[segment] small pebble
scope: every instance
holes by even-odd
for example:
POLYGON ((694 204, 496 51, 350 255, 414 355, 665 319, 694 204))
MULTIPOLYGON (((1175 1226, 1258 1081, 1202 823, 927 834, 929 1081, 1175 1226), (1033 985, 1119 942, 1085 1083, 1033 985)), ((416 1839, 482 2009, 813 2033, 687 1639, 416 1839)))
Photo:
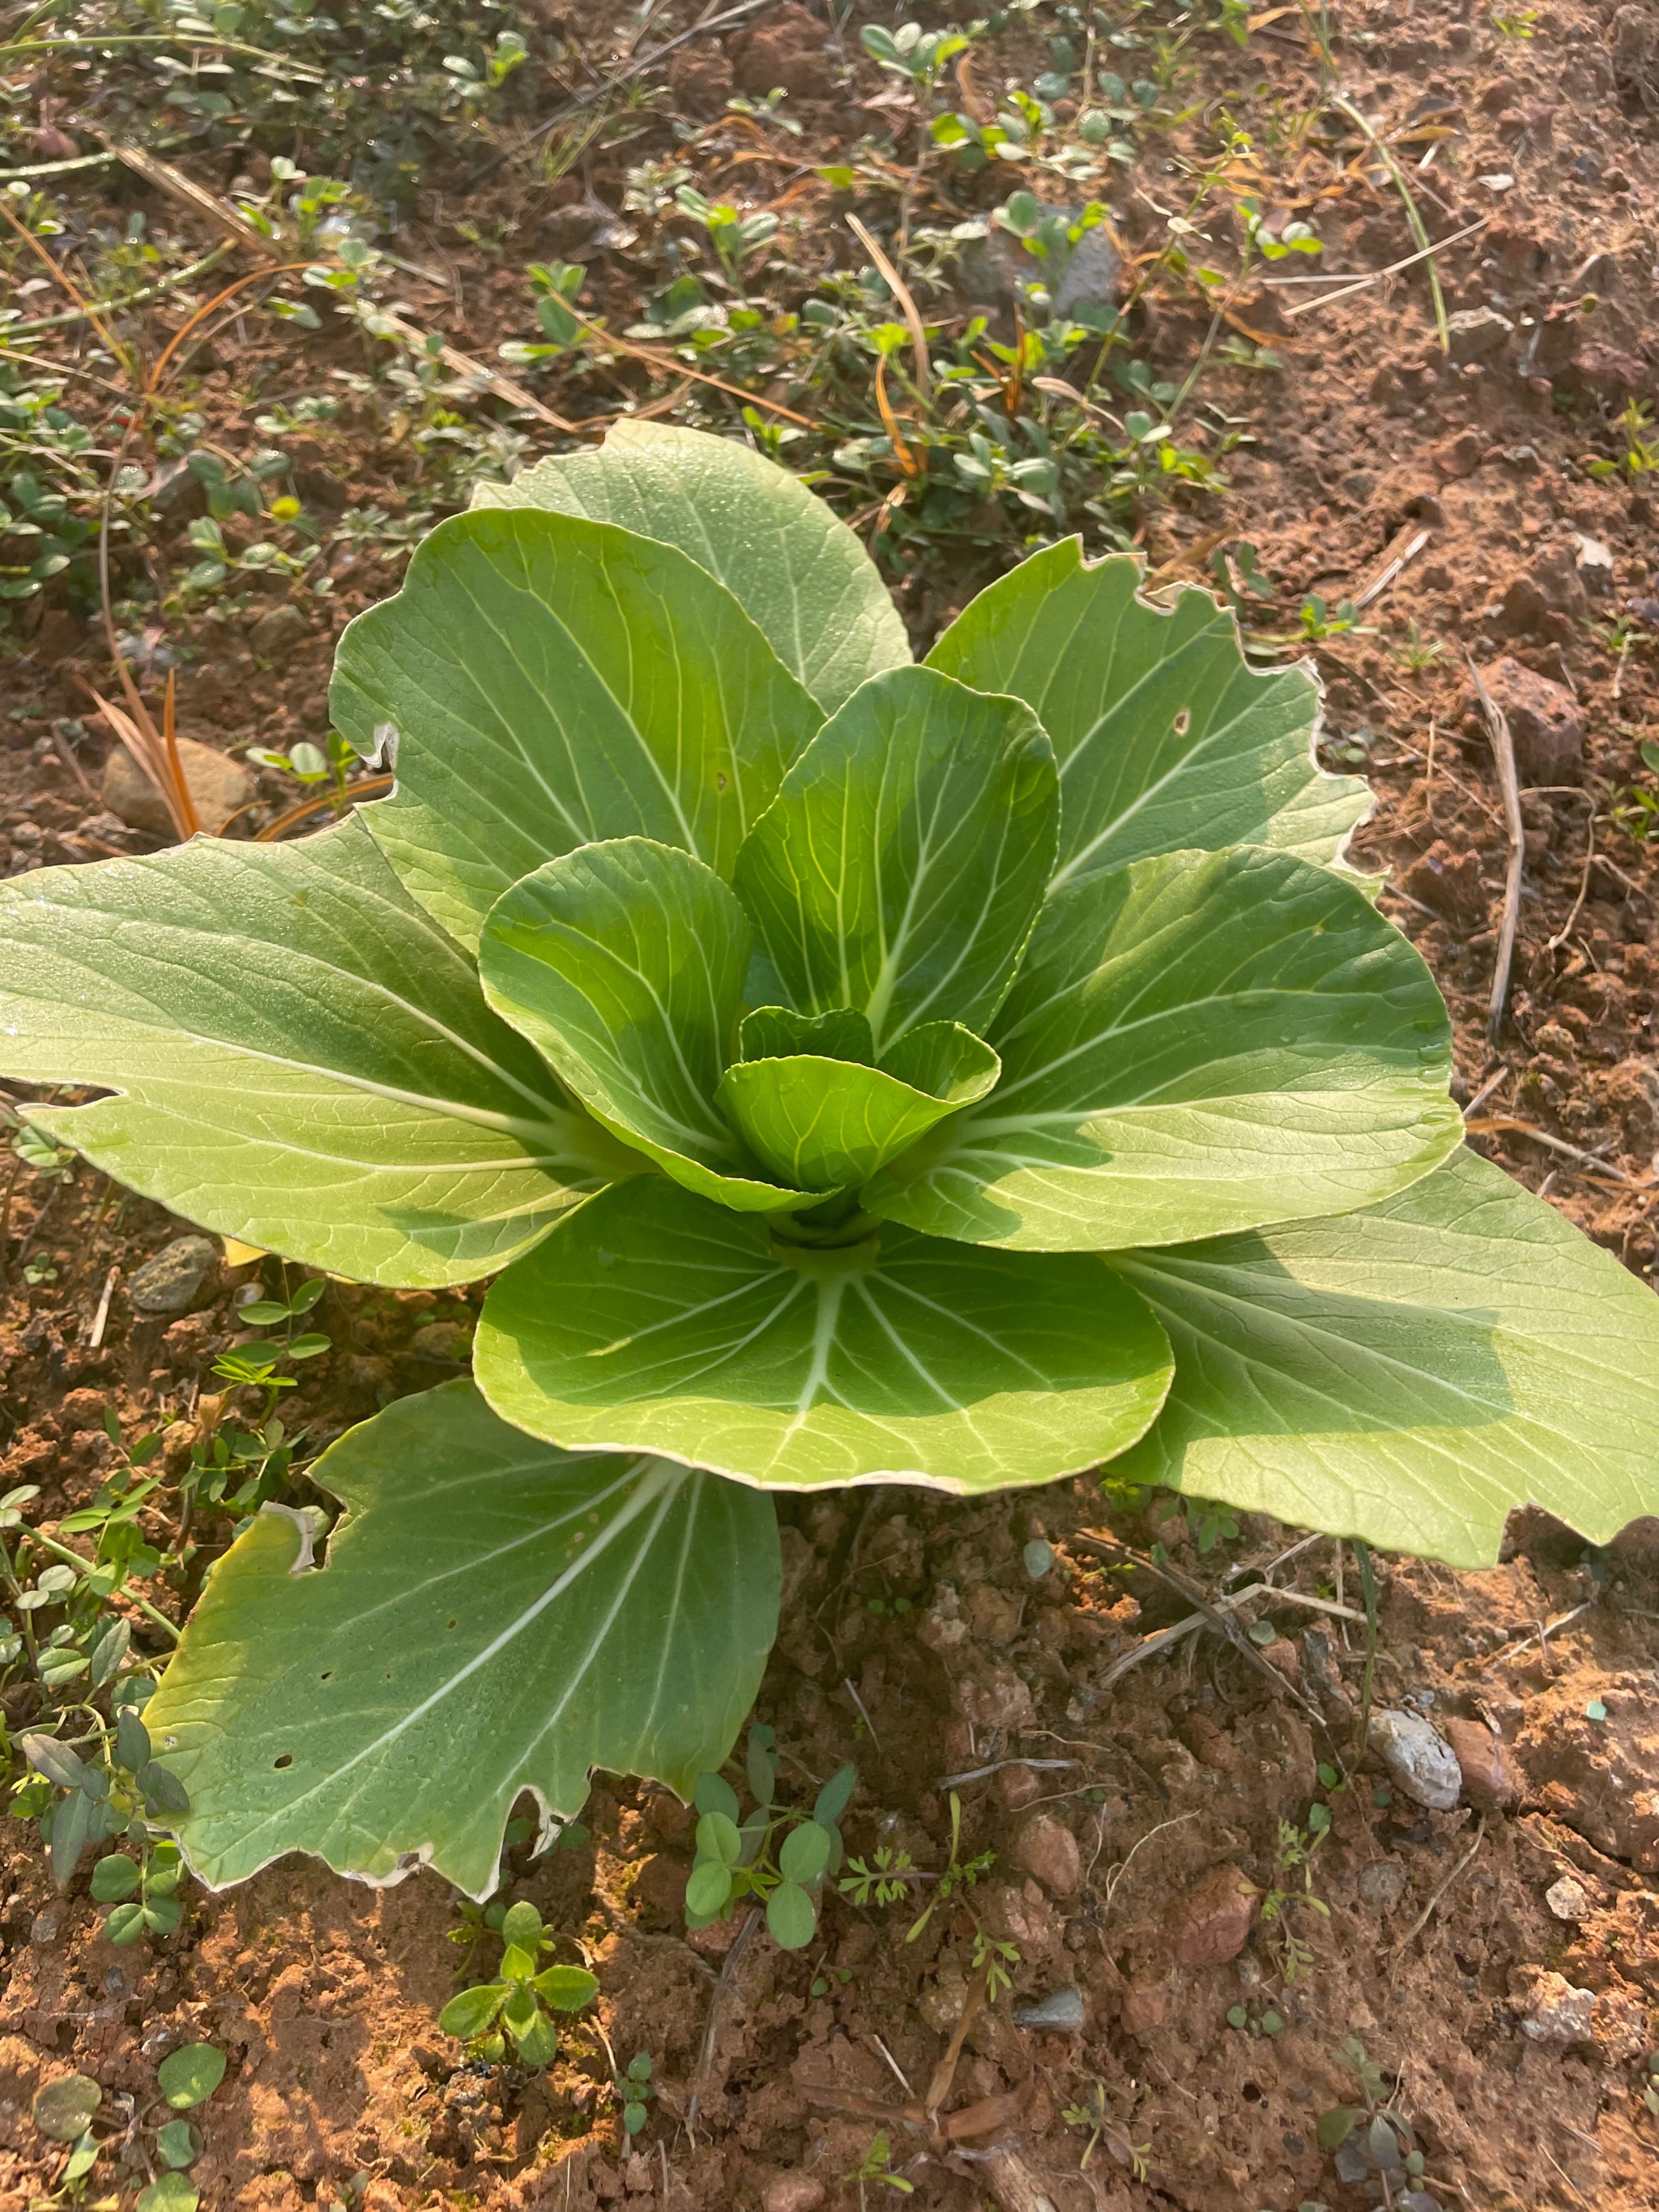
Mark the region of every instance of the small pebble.
POLYGON ((179 1315, 191 1309, 218 1265, 218 1248, 214 1240, 201 1235, 188 1235, 173 1240, 133 1273, 127 1287, 128 1300, 136 1310, 147 1315, 179 1315))
POLYGON ((1595 1992, 1573 1986, 1557 1972, 1547 1972, 1537 1974, 1528 1996, 1520 2025, 1522 2034, 1534 2041, 1566 2045, 1592 2040, 1595 2008, 1595 1992))
POLYGON ((1553 1917, 1565 1923, 1577 1923, 1588 1917, 1593 1909, 1591 1899, 1582 1883, 1572 1875, 1565 1875, 1553 1884, 1545 1893, 1545 1903, 1553 1917))
POLYGON ((1456 1758, 1443 1737, 1421 1713, 1385 1710, 1372 1714, 1369 1738, 1396 1785, 1415 1802, 1431 1811, 1449 1811, 1458 1803, 1463 1779, 1456 1758))
POLYGON ((1081 1991, 1073 1986, 1057 1990, 1031 2004, 1015 2010, 1015 2023, 1022 2027, 1072 2031, 1082 2027, 1085 2018, 1085 2004, 1081 1991))

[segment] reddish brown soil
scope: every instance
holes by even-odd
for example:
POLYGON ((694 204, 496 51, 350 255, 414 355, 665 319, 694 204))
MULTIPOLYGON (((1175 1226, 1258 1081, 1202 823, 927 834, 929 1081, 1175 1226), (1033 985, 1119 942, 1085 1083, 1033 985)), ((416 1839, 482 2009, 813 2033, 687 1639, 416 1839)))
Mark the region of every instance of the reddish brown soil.
MULTIPOLYGON (((1345 2184, 1315 2135, 1322 2112, 1363 2100, 1344 2041, 1357 2038, 1427 2160, 1422 2187, 1443 2207, 1643 2212, 1659 2205, 1659 2122, 1643 2098, 1659 1982, 1659 1530, 1640 1523, 1602 1556, 1537 1516, 1518 1520, 1504 1565, 1481 1575, 1384 1561, 1376 1695, 1501 1735, 1507 1802, 1432 1814, 1374 1801, 1374 1761, 1337 1796, 1306 1899, 1267 1923, 1237 1887, 1273 1885, 1281 1821, 1304 1822, 1321 1763, 1352 1752, 1361 1694, 1363 1629, 1289 1602, 1273 1610, 1289 1684, 1207 1632, 1102 1682, 1141 1635, 1187 1610, 1144 1571, 1105 1576, 1079 1528, 1146 1544, 1151 1529, 1083 1484, 975 1506, 887 1492, 784 1511, 791 1581, 784 1633, 759 1703, 800 1786, 856 1759, 849 1849, 903 1844, 924 1869, 944 1865, 947 1774, 1000 1766, 961 1788, 966 1844, 997 1856, 972 1903, 1021 1952, 1013 1994, 970 2025, 937 2135, 898 2115, 931 2079, 962 2010, 972 1920, 946 1909, 909 1945, 910 1912, 829 1905, 818 1952, 682 1934, 689 1820, 666 1796, 599 1784, 588 1849, 514 1866, 510 1887, 586 1947, 604 1989, 597 2016, 619 2058, 648 2049, 661 2090, 637 2147, 622 2145, 600 2037, 579 2022, 546 2077, 461 2066, 434 2021, 459 1965, 452 1896, 427 1875, 380 1894, 294 1863, 221 1898, 192 1890, 182 1934, 150 1949, 111 1948, 82 1876, 60 1898, 27 1837, 9 1823, 0 2022, 0 2207, 25 2205, 48 2173, 27 2106, 38 2082, 73 2065, 143 2097, 172 2043, 208 2038, 231 2055, 196 2175, 213 2208, 655 2205, 844 2212, 878 2127, 921 2205, 1115 2212, 1346 2212, 1383 2201, 1382 2183, 1345 2184), (1552 1974, 1593 1994, 1573 2040, 1538 2039, 1552 1974), (1084 2024, 1067 2033, 1016 2025, 1015 2009, 1074 1987, 1084 2024), (1039 1528, 1060 1546, 1065 1571, 1030 1582, 1019 1548, 1039 1528), (1545 1894, 1570 1873, 1583 1893, 1564 1919, 1545 1894)), ((1476 1141, 1645 1275, 1656 1266, 1659 862, 1610 817, 1656 716, 1651 478, 1587 475, 1626 398, 1655 398, 1653 48, 1640 8, 1550 7, 1525 42, 1431 0, 1407 7, 1341 9, 1346 88, 1366 114, 1396 121, 1425 102, 1453 133, 1416 180, 1436 235, 1490 216, 1481 235, 1440 257, 1449 307, 1538 319, 1537 350, 1449 367, 1437 347, 1419 270, 1293 321, 1263 289, 1231 309, 1283 356, 1277 378, 1216 369, 1206 385, 1255 434, 1227 464, 1228 495, 1148 514, 1148 553, 1169 563, 1220 527, 1254 544, 1286 608, 1357 593, 1410 526, 1431 536, 1364 613, 1376 635, 1320 644, 1334 743, 1367 735, 1379 805, 1360 853, 1395 872, 1383 903, 1430 958, 1457 1015, 1460 1096, 1485 1092, 1476 1141), (1510 1024, 1491 1046, 1486 1027, 1507 850, 1498 781, 1464 655, 1565 684, 1583 732, 1552 762, 1522 750, 1526 866, 1510 1024), (1611 550, 1612 590, 1584 598, 1575 532, 1611 550), (1589 627, 1633 609, 1631 650, 1617 658, 1589 627), (1411 625, 1443 654, 1413 674, 1402 651, 1411 625)), ((211 1420, 197 1385, 231 1328, 229 1273, 201 1311, 163 1329, 114 1303, 104 1345, 86 1344, 106 1270, 131 1268, 177 1226, 82 1173, 40 1220, 21 1186, 11 1225, 59 1266, 57 1283, 7 1291, 1 1483, 41 1481, 53 1515, 85 1498, 106 1456, 105 1403, 134 1429, 170 1408, 211 1420)), ((223 747, 319 735, 332 629, 396 573, 336 555, 340 591, 277 655, 205 629, 179 692, 183 727, 223 747)), ((284 1413, 317 1438, 455 1370, 417 1330, 460 1302, 334 1291, 321 1316, 340 1346, 284 1413)), ((682 49, 672 96, 693 120, 716 116, 731 88, 793 83, 813 160, 872 126, 824 73, 812 18, 783 7, 748 35, 682 49)), ((1316 87, 1295 16, 1259 28, 1248 56, 1207 39, 1191 102, 1225 93, 1289 207, 1331 175, 1297 135, 1316 87)), ((86 859, 108 826, 36 719, 0 749, 1 860, 86 859)), ((107 658, 63 610, 50 610, 11 665, 13 696, 41 716, 81 715, 107 658)), ((407 501, 408 458, 348 417, 301 453, 308 500, 407 501)), ((1398 201, 1355 173, 1313 206, 1331 266, 1378 269, 1413 250, 1398 201)), ((287 336, 252 336, 202 374, 199 405, 249 445, 236 397, 255 369, 280 383, 287 336)), ((1182 191, 1161 141, 1114 197, 1127 249, 1146 250, 1182 191)), ((484 359, 521 325, 514 276, 470 268, 459 340, 484 359)), ((1229 1567, 1271 1560, 1294 1539, 1262 1522, 1204 1556, 1164 1525, 1176 1566, 1214 1594, 1229 1567)), ((1146 342, 1162 369, 1182 374, 1204 335, 1204 311, 1158 294, 1146 342)), ((479 203, 525 215, 519 258, 557 251, 558 207, 499 181, 479 203)), ((1304 1593, 1357 1603, 1323 1539, 1283 1571, 1304 1593)), ((593 267, 608 304, 638 283, 622 250, 593 267)), ((410 226, 410 259, 441 252, 443 236, 410 226)), ((324 337, 306 388, 349 344, 324 337)))

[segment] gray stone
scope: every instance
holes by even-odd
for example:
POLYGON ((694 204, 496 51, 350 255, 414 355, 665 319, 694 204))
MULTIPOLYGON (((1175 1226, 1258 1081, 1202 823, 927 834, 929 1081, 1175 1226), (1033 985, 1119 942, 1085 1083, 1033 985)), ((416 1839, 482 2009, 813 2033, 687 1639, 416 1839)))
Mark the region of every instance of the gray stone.
POLYGON ((140 1313, 156 1316, 183 1314, 196 1304, 204 1286, 216 1272, 219 1253, 215 1241, 203 1235, 188 1235, 174 1239, 135 1271, 127 1287, 128 1302, 140 1313))
POLYGON ((1589 1917, 1593 1909, 1592 1902, 1582 1882, 1570 1873, 1558 1879, 1545 1893, 1545 1902, 1551 1914, 1559 1921, 1576 1923, 1589 1917))
POLYGON ((1443 1737, 1420 1712, 1383 1710, 1371 1715, 1369 1739, 1396 1785, 1413 1802, 1432 1811, 1449 1811, 1458 1803, 1463 1779, 1455 1756, 1443 1737))
POLYGON ((1054 1991, 1035 2002, 1017 2009, 1014 2015, 1018 2026, 1061 2031, 1081 2029, 1085 2020, 1085 2002, 1079 1989, 1068 1986, 1054 1991))
POLYGON ((1515 331, 1515 323, 1509 318, 1489 307, 1457 311, 1447 319, 1447 330, 1452 361, 1462 365, 1500 351, 1515 331))

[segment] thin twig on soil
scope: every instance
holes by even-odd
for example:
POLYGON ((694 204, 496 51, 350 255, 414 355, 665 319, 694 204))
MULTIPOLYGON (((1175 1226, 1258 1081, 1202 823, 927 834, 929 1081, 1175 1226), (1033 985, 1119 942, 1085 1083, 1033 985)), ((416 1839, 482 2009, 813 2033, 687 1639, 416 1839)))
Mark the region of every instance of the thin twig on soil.
POLYGON ((1425 261, 1429 279, 1436 322, 1443 352, 1450 355, 1450 339, 1444 298, 1433 255, 1436 242, 1431 240, 1415 198, 1401 168, 1379 134, 1352 102, 1340 95, 1332 94, 1330 103, 1360 129, 1394 182, 1406 212, 1407 223, 1422 252, 1417 258, 1425 261))
POLYGON ((1504 1024, 1518 922, 1524 860, 1524 833, 1512 738, 1508 720, 1493 700, 1472 656, 1465 655, 1488 728, 1498 770, 1510 844, 1503 915, 1488 1013, 1488 1037, 1495 1043, 1504 1024))
POLYGON ((1404 1950, 1427 1924, 1442 1899, 1479 1850, 1485 1832, 1486 1817, 1484 1812, 1479 1816, 1474 1841, 1434 1892, 1413 1924, 1393 1948, 1396 1954, 1404 1950))
POLYGON ((685 2124, 693 2139, 703 2088, 712 2073, 723 2003, 734 1978, 738 1966, 764 1921, 759 1908, 750 1907, 726 1954, 710 1999, 709 2008, 686 2107, 685 2124))
POLYGON ((1593 1599, 1585 1601, 1547 1624, 1540 1622, 1534 1632, 1504 1649, 1501 1656, 1506 1659, 1517 1656, 1535 1643, 1542 1644, 1547 1653, 1547 1638, 1579 1619, 1594 1607, 1597 1601, 1593 1599))
POLYGON ((1343 288, 1287 307, 1280 311, 1287 320, 1316 311, 1385 280, 1472 236, 1486 227, 1493 218, 1488 216, 1376 271, 1337 280, 1334 274, 1262 280, 1268 284, 1340 281, 1343 288))
MULTIPOLYGON (((1231 1601, 1212 1601, 1197 1585, 1170 1566, 1121 1544, 1079 1530, 1069 1540, 1098 1552, 1122 1565, 1135 1566, 1161 1581, 1197 1609, 1203 1621, 1219 1632, 1254 1670, 1265 1676, 1280 1693, 1289 1695, 1320 1729, 1328 1729, 1322 1713, 1289 1677, 1268 1662, 1243 1633, 1231 1615, 1238 1599, 1259 1593, 1261 1586, 1255 1585, 1231 1601)), ((1121 1662, 1103 1678, 1103 1688, 1122 1668, 1121 1662)))
POLYGON ((1493 1115, 1474 1120, 1466 1119, 1465 1128, 1474 1134, 1509 1133, 1522 1134, 1562 1155, 1600 1173, 1624 1186, 1639 1188, 1638 1181, 1617 1164, 1597 1153, 1575 1146, 1531 1123, 1509 1115, 1493 1115))

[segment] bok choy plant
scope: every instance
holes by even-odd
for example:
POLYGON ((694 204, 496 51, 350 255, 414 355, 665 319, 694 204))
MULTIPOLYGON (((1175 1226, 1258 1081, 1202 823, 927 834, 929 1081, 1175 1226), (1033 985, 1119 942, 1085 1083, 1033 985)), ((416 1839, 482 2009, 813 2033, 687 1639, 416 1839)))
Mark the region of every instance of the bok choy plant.
POLYGON ((106 1095, 26 1109, 45 1136, 206 1228, 360 1282, 427 1287, 490 1277, 470 1379, 395 1403, 331 1445, 313 1473, 347 1508, 319 1569, 293 1514, 261 1512, 213 1572, 145 1722, 191 1802, 177 1831, 194 1870, 221 1885, 296 1848, 375 1880, 426 1858, 473 1895, 488 1893, 516 1793, 573 1816, 597 1765, 690 1785, 726 1757, 774 1640, 781 1577, 771 1492, 884 1480, 974 1494, 1120 1464, 1182 1492, 1466 1565, 1492 1560, 1509 1509, 1531 1500, 1598 1541, 1659 1503, 1659 1311, 1650 1291, 1460 1140, 1447 1013, 1425 965, 1341 857, 1368 792, 1315 763, 1318 688, 1307 669, 1251 670, 1230 614, 1198 588, 1151 605, 1130 558, 1085 564, 1075 540, 1042 550, 972 601, 921 664, 860 541, 790 475, 735 442, 625 424, 602 447, 547 459, 425 540, 398 596, 352 623, 339 647, 333 713, 354 747, 395 764, 396 790, 340 825, 288 845, 221 842, 33 873, 0 889, 0 1062, 12 1076, 106 1095))

